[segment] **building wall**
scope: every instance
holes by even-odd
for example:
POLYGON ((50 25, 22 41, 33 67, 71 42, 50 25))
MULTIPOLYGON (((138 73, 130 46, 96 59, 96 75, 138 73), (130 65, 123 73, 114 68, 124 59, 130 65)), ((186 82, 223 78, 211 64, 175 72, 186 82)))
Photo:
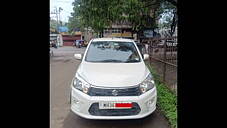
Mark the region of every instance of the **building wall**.
POLYGON ((77 40, 81 40, 81 35, 62 35, 63 41, 63 46, 73 46, 74 42, 77 40))
MULTIPOLYGON (((161 37, 165 37, 169 35, 169 32, 167 31, 170 31, 170 28, 166 29, 167 28, 163 28, 159 30, 159 32, 161 35, 161 37)), ((175 31, 173 35, 173 36, 177 36, 178 31, 178 27, 176 25, 175 31)))
POLYGON ((104 28, 103 35, 105 37, 117 37, 128 38, 132 38, 131 27, 130 23, 128 22, 117 22, 113 24, 112 25, 110 29, 110 27, 105 29, 104 28))
POLYGON ((74 42, 72 41, 65 41, 63 44, 63 46, 73 46, 74 42))

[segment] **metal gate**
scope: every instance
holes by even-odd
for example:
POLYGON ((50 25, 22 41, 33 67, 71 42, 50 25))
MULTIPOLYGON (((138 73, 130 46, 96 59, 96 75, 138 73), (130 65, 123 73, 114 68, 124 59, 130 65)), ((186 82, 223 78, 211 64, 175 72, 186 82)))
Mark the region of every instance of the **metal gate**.
POLYGON ((166 83, 166 86, 167 84, 169 88, 175 91, 177 90, 177 45, 178 45, 177 41, 177 37, 169 37, 167 38, 155 38, 143 40, 144 43, 148 44, 148 53, 150 56, 150 64, 155 70, 160 77, 162 82, 166 83))

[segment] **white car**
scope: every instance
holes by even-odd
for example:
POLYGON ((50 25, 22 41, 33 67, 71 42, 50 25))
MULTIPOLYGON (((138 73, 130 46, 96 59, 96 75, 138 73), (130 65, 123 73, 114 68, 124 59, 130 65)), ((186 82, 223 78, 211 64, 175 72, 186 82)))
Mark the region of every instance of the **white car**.
POLYGON ((157 94, 155 83, 152 75, 146 66, 144 60, 150 58, 148 54, 141 55, 138 48, 133 40, 129 39, 109 38, 98 38, 90 41, 84 55, 80 54, 75 54, 74 57, 82 61, 72 81, 71 86, 70 98, 71 108, 72 112, 84 118, 91 119, 136 119, 145 117, 149 115, 154 112, 156 108, 157 94))

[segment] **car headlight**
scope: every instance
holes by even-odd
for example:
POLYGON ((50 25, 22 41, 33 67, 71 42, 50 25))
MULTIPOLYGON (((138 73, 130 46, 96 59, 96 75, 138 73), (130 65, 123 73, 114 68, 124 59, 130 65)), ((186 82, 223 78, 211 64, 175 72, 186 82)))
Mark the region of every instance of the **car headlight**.
POLYGON ((86 81, 81 78, 77 76, 76 77, 73 82, 73 87, 87 94, 89 90, 90 86, 90 84, 86 82, 86 81))
POLYGON ((151 74, 149 74, 145 80, 138 86, 140 86, 140 90, 142 94, 153 88, 154 88, 155 85, 154 80, 151 74))

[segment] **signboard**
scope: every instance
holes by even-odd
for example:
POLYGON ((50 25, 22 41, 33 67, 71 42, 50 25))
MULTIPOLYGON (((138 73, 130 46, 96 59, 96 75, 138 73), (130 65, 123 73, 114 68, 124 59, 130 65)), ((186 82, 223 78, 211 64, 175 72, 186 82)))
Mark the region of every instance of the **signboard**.
POLYGON ((110 36, 115 37, 131 37, 131 35, 132 37, 131 32, 127 32, 125 33, 112 33, 112 35, 110 36))
POLYGON ((68 32, 68 28, 66 27, 65 27, 61 26, 63 27, 58 27, 58 31, 61 32, 68 32))
POLYGON ((132 33, 130 32, 125 32, 127 33, 122 33, 122 37, 131 37, 132 35, 132 33))
POLYGON ((52 28, 50 28, 50 32, 56 32, 56 30, 52 28))
POLYGON ((75 35, 81 35, 83 33, 79 32, 74 32, 75 35))
POLYGON ((143 33, 144 37, 148 38, 152 38, 153 36, 153 30, 144 30, 143 33))
POLYGON ((115 37, 121 37, 121 33, 112 33, 112 35, 110 36, 115 37))

